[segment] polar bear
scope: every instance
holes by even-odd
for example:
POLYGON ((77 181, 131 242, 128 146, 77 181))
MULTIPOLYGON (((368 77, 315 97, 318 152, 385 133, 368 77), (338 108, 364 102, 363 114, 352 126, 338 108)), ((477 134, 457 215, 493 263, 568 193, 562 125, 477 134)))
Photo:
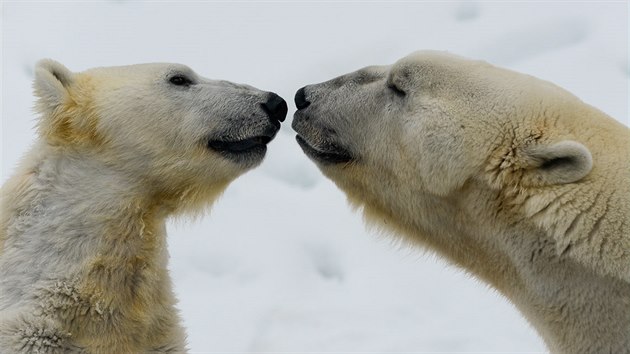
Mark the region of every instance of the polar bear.
POLYGON ((212 202, 232 180, 260 163, 286 115, 288 105, 278 95, 249 86, 203 78, 186 66, 178 64, 146 64, 92 69, 76 74, 53 60, 43 60, 36 66, 34 87, 38 100, 36 107, 41 114, 38 126, 39 138, 13 175, 2 188, 0 243, 0 352, 49 353, 81 352, 104 353, 185 352, 185 337, 176 308, 167 266, 165 219, 171 215, 197 211, 212 202))
POLYGON ((371 66, 323 83, 305 86, 294 96, 297 108, 292 125, 301 148, 336 185, 346 193, 350 202, 362 210, 367 220, 403 235, 403 239, 427 247, 495 287, 509 298, 538 331, 552 352, 572 353, 630 353, 630 129, 553 84, 528 76, 442 52, 420 51, 404 58, 390 66, 371 66))

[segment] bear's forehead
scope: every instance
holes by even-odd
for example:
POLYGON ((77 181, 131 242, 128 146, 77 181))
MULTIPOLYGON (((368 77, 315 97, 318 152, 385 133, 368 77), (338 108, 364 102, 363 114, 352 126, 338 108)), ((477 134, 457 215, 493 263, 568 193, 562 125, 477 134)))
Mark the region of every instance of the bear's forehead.
POLYGON ((143 64, 138 64, 122 66, 99 67, 84 71, 83 74, 94 77, 115 76, 122 76, 131 78, 134 77, 145 77, 163 76, 172 73, 180 73, 193 75, 194 71, 185 65, 174 63, 145 63, 143 64))
POLYGON ((468 60, 462 57, 445 51, 429 50, 423 50, 417 51, 412 53, 403 59, 412 60, 417 60, 422 61, 422 60, 453 61, 463 61, 468 60))
POLYGON ((492 88, 499 90, 509 88, 516 82, 525 87, 537 86, 541 80, 532 81, 530 77, 513 71, 494 66, 484 61, 472 60, 446 52, 426 50, 415 52, 397 61, 392 67, 391 75, 400 79, 411 81, 421 85, 440 84, 458 88, 457 91, 473 89, 492 88))
POLYGON ((484 62, 471 60, 447 52, 439 51, 426 50, 415 52, 403 58, 394 64, 394 70, 409 70, 414 72, 443 74, 446 72, 458 72, 466 70, 472 67, 490 67, 492 66, 484 62))

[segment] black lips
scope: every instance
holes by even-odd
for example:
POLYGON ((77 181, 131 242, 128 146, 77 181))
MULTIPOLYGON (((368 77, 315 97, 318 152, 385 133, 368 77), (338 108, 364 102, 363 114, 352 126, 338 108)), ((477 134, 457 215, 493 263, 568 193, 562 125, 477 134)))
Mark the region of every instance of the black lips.
POLYGON ((266 136, 257 136, 250 138, 246 139, 237 141, 229 141, 213 140, 209 141, 208 146, 212 149, 220 152, 224 151, 228 152, 237 153, 247 152, 248 151, 262 146, 266 146, 272 139, 272 137, 266 136))
POLYGON ((262 159, 264 156, 267 148, 267 144, 272 141, 279 129, 274 125, 268 125, 260 134, 242 139, 216 138, 209 139, 207 146, 208 148, 221 154, 224 157, 239 162, 246 160, 258 159, 262 159))
POLYGON ((301 148, 306 155, 315 160, 322 163, 331 164, 347 163, 353 161, 354 159, 353 155, 347 150, 337 145, 331 144, 328 145, 325 150, 320 150, 310 145, 304 138, 297 134, 296 140, 301 148))

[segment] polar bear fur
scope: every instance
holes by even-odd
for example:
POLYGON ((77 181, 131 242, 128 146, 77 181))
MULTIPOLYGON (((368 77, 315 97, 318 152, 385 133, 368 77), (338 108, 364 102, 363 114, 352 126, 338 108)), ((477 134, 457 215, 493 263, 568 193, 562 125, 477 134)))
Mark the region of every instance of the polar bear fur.
POLYGON ((34 88, 38 98, 37 109, 41 114, 38 124, 39 139, 26 155, 12 178, 2 187, 0 243, 0 353, 49 353, 83 352, 100 353, 185 352, 185 336, 177 310, 167 267, 165 220, 169 215, 198 211, 213 201, 233 179, 262 162, 268 142, 274 137, 286 112, 286 103, 274 94, 243 85, 204 79, 185 66, 177 64, 149 64, 93 69, 75 74, 56 62, 45 59, 36 66, 34 88))
POLYGON ((348 196, 351 203, 363 210, 367 220, 397 232, 407 240, 432 250, 494 286, 510 299, 537 329, 553 353, 630 353, 630 129, 554 85, 539 79, 445 53, 424 50, 404 58, 393 65, 368 67, 320 84, 306 86, 297 92, 293 126, 302 149, 348 196))

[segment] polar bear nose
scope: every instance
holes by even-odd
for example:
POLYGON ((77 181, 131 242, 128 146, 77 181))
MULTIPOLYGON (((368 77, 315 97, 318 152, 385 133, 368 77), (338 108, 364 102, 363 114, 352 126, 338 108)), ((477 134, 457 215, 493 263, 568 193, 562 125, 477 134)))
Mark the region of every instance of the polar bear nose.
POLYGON ((305 87, 302 87, 297 91, 294 99, 296 106, 298 110, 307 108, 311 103, 311 102, 306 99, 305 91, 305 87))
POLYGON ((271 92, 268 97, 267 101, 262 104, 263 109, 268 115, 272 122, 280 122, 284 121, 288 110, 287 104, 285 100, 275 93, 271 92))

